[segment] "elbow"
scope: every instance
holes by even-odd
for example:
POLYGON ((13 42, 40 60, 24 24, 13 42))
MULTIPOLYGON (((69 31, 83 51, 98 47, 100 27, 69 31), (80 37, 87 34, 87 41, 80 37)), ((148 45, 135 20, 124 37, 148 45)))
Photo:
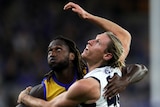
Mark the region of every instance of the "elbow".
POLYGON ((131 40, 131 34, 129 33, 130 32, 124 29, 123 32, 124 35, 127 35, 125 36, 131 40))
POLYGON ((124 41, 125 39, 128 44, 129 42, 129 46, 130 45, 132 37, 130 33, 128 33, 130 32, 124 29, 123 33, 124 37, 123 35, 124 39, 124 41))

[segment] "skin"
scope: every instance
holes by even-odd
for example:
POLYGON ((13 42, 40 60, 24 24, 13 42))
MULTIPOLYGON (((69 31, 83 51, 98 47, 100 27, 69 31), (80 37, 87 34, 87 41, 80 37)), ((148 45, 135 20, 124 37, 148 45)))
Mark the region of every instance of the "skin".
POLYGON ((107 47, 106 43, 109 43, 110 40, 108 36, 107 37, 105 33, 103 33, 98 35, 97 36, 95 39, 91 40, 89 40, 87 45, 82 54, 81 54, 83 59, 86 60, 87 60, 87 64, 90 69, 90 71, 99 66, 100 66, 101 62, 102 64, 104 60, 107 60, 111 58, 112 57, 111 53, 106 53, 104 56, 104 51, 107 47), (103 50, 101 49, 103 46, 103 50))
MULTIPOLYGON (((105 30, 108 31, 108 30, 114 33, 120 41, 121 41, 124 48, 124 52, 121 57, 120 60, 124 61, 128 54, 130 49, 131 37, 130 33, 129 32, 118 25, 110 21, 100 17, 92 15, 84 10, 78 5, 71 2, 67 4, 66 4, 64 8, 64 10, 70 9, 71 8, 73 12, 78 13, 79 16, 84 19, 94 23, 101 27, 105 30)), ((104 97, 112 97, 118 93, 124 90, 127 85, 131 83, 136 82, 142 79, 147 73, 148 69, 143 65, 133 64, 134 65, 126 66, 125 69, 122 69, 123 77, 123 78, 118 77, 120 76, 115 75, 110 81, 110 85, 106 86, 105 89, 108 90, 104 93, 104 97), (128 74, 130 74, 135 76, 139 76, 139 78, 138 79, 134 79, 129 77, 131 75, 126 75, 126 73, 123 73, 128 66, 130 69, 135 68, 137 68, 132 71, 133 70, 128 70, 132 72, 128 74), (142 75, 139 75, 140 74, 142 75)), ((90 69, 93 69, 92 63, 88 64, 90 67, 90 69)), ((83 52, 82 55, 83 57, 83 52)), ((98 66, 98 63, 97 64, 98 66)))
MULTIPOLYGON (((28 88, 20 93, 18 100, 19 103, 22 102, 32 107, 74 107, 79 104, 81 103, 90 104, 96 102, 100 96, 100 86, 99 82, 95 79, 90 77, 91 78, 82 79, 74 83, 68 90, 68 91, 61 94, 57 97, 53 99, 50 101, 45 101, 28 95, 29 88, 28 88)), ((91 70, 92 70, 100 66, 106 61, 110 60, 112 58, 112 54, 105 51, 107 47, 107 45, 110 41, 109 37, 103 33, 98 35, 97 36, 94 40, 92 40, 88 41, 88 43, 82 54, 82 57, 86 60, 89 67, 89 71, 92 72, 91 70), (94 52, 98 50, 98 54, 93 54, 91 53, 94 52), (97 56, 98 55, 98 58, 97 56)))
MULTIPOLYGON (((58 40, 54 40, 49 44, 48 49, 48 63, 51 69, 52 70, 56 72, 54 72, 58 81, 62 83, 67 84, 71 82, 72 82, 72 81, 74 77, 74 66, 72 60, 73 62, 74 57, 75 57, 73 53, 69 52, 69 50, 68 46, 65 45, 63 41, 58 40)), ((44 99, 44 95, 43 88, 42 84, 40 84, 35 86, 30 90, 30 92, 28 94, 38 98, 44 99)), ((15 107, 27 107, 23 104, 19 104, 15 107)))
MULTIPOLYGON (((110 31, 115 34, 116 37, 121 41, 124 51, 122 55, 119 60, 125 63, 125 61, 127 57, 130 50, 131 38, 131 34, 126 30, 120 26, 113 22, 104 18, 93 15, 89 13, 79 6, 79 5, 72 2, 68 2, 64 7, 64 10, 66 10, 70 9, 74 12, 78 14, 81 18, 90 22, 94 24, 95 24, 100 27, 106 31, 110 31)), ((131 64, 133 65, 128 65, 121 70, 123 75, 120 78, 118 75, 114 77, 114 78, 110 80, 109 85, 111 82, 111 86, 110 84, 108 88, 107 85, 104 90, 105 90, 104 97, 107 98, 107 97, 111 98, 116 95, 116 94, 121 92, 125 90, 124 86, 125 87, 128 86, 130 84, 135 83, 141 80, 147 75, 148 71, 148 70, 145 65, 141 64, 131 64), (128 72, 124 69, 129 69, 128 72), (136 78, 133 78, 134 77, 136 78)))
MULTIPOLYGON (((79 96, 79 97, 84 99, 83 96, 83 91, 81 90, 82 93, 78 93, 80 92, 79 91, 80 88, 84 89, 85 89, 84 91, 90 95, 95 95, 95 96, 90 97, 92 98, 96 98, 89 101, 87 102, 89 103, 94 102, 96 99, 97 98, 96 95, 94 94, 96 90, 93 90, 90 94, 90 89, 91 91, 94 87, 94 89, 99 89, 95 87, 98 86, 99 83, 93 79, 86 81, 81 81, 78 83, 75 84, 79 84, 75 87, 71 88, 68 94, 66 95, 65 94, 63 95, 62 93, 61 97, 56 98, 56 99, 53 101, 58 103, 55 104, 57 104, 61 103, 60 104, 63 102, 59 102, 59 103, 57 101, 61 101, 63 97, 69 95, 73 95, 73 93, 72 93, 74 89, 77 90, 78 90, 78 92, 76 90, 75 94, 76 93, 82 94, 82 96, 79 96), (92 84, 88 82, 92 82, 93 85, 94 85, 93 83, 97 83, 97 85, 95 84, 95 86, 86 88, 85 86, 89 86, 90 85, 85 85, 86 84, 92 84), (81 84, 85 84, 84 85, 84 88, 82 88, 83 86, 79 85, 81 84), (87 90, 88 88, 88 92, 87 90)), ((83 58, 85 58, 91 61, 92 63, 92 59, 91 56, 94 57, 98 55, 99 56, 100 56, 99 52, 98 54, 93 54, 94 49, 102 53, 104 52, 101 49, 100 51, 100 46, 102 45, 105 47, 106 47, 105 43, 104 46, 103 44, 105 41, 103 43, 103 39, 104 40, 108 40, 108 38, 106 38, 104 34, 99 34, 101 35, 97 35, 97 37, 95 39, 91 40, 89 40, 87 45, 82 54, 83 58), (100 41, 102 40, 102 42, 100 45, 99 42, 100 41)), ((54 104, 51 100, 51 102, 46 102, 42 100, 38 101, 34 99, 31 100, 33 101, 37 104, 39 104, 35 106, 39 107, 43 105, 50 105, 54 104), (40 103, 37 103, 38 102, 40 103)), ((118 80, 118 82, 114 82, 111 84, 107 85, 107 87, 116 86, 118 86, 114 84, 119 84, 120 79, 118 75, 114 76, 111 80, 116 80, 114 81, 118 80)), ((22 98, 24 93, 25 94, 28 94, 29 90, 30 92, 31 87, 27 88, 26 90, 21 93, 22 95, 22 96, 20 94, 20 98, 21 96, 22 98)), ((122 70, 130 72, 129 70, 132 70, 132 66, 134 65, 130 65, 129 67, 126 67, 122 70)), ((136 67, 134 67, 134 71, 139 70, 137 69, 141 68, 141 70, 145 69, 147 68, 142 68, 146 66, 141 67, 138 66, 140 65, 136 65, 136 67)), ((77 101, 75 102, 78 102, 74 104, 80 103, 80 101, 85 101, 83 100, 77 99, 78 101, 74 100, 73 102, 77 101)), ((69 101, 72 99, 76 99, 74 98, 77 96, 72 97, 72 96, 68 96, 72 98, 67 101, 71 102, 69 101)), ((115 90, 111 88, 109 88, 110 90, 108 91, 114 92, 115 90)), ((124 85, 122 84, 121 84, 123 81, 121 80, 120 84, 122 86, 124 85)), ((66 102, 64 100, 64 102, 66 106, 66 102)), ((24 97, 24 98, 28 99, 26 97, 24 97)), ((122 88, 127 88, 125 87, 124 87, 122 88)), ((108 93, 106 94, 111 94, 109 93, 108 93)), ((33 105, 31 106, 35 107, 33 105)), ((94 63, 90 64, 91 65, 94 63)), ((84 95, 86 95, 85 93, 84 95)))
POLYGON ((110 31, 116 35, 114 36, 118 36, 116 37, 121 41, 122 45, 124 48, 124 52, 121 57, 120 60, 125 61, 126 58, 129 52, 130 48, 131 40, 131 36, 129 32, 120 26, 113 22, 104 18, 93 15, 89 13, 79 6, 79 5, 72 2, 67 3, 64 7, 64 11, 65 10, 71 9, 74 12, 78 14, 82 19, 89 21, 99 26, 106 31, 110 31))
POLYGON ((74 69, 72 61, 73 61, 75 56, 74 55, 74 54, 69 52, 69 48, 63 43, 60 43, 63 41, 57 40, 56 41, 52 41, 49 45, 48 50, 48 64, 49 64, 51 69, 55 71, 55 75, 59 81, 66 84, 71 82, 73 80, 74 74, 74 69))
POLYGON ((120 76, 116 74, 114 77, 109 80, 109 84, 105 86, 107 87, 104 88, 104 90, 106 90, 104 94, 104 97, 107 98, 111 98, 121 92, 125 90, 129 84, 132 84, 138 82, 144 78, 147 74, 148 72, 148 68, 147 70, 146 66, 138 64, 132 64, 128 65, 125 65, 127 66, 122 68, 122 73, 123 77, 120 77, 120 76))

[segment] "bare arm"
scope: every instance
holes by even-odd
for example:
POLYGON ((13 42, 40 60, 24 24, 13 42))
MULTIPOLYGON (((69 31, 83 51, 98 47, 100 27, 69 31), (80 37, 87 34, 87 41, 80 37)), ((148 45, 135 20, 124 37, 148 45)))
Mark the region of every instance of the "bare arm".
POLYGON ((109 83, 105 88, 106 92, 105 90, 104 96, 107 98, 108 97, 112 97, 116 95, 116 94, 121 92, 125 90, 128 85, 139 81, 143 79, 146 75, 148 73, 148 69, 143 65, 137 64, 133 64, 129 65, 125 66, 127 67, 122 68, 122 71, 123 75, 124 76, 120 77, 117 75, 116 75, 111 79, 110 79, 109 83))
MULTIPOLYGON (((121 61, 125 61, 126 58, 129 52, 130 48, 131 40, 131 36, 129 32, 117 24, 111 21, 104 18, 93 15, 89 13, 82 8, 78 5, 74 3, 70 2, 64 6, 64 10, 71 9, 72 9, 73 12, 77 13, 80 17, 93 23, 96 24, 104 29, 104 30, 109 31, 110 31, 116 35, 117 37, 122 43, 124 49, 124 53, 122 55, 120 59, 121 61)), ((124 73, 122 78, 115 76, 111 79, 111 83, 108 85, 106 89, 110 88, 109 89, 104 95, 107 93, 108 96, 112 96, 111 95, 113 96, 118 93, 125 89, 128 85, 132 83, 137 82, 142 79, 146 75, 146 71, 147 71, 146 67, 141 65, 135 65, 133 66, 129 66, 125 67, 125 70, 123 67, 123 73, 124 73), (108 94, 109 92, 109 95, 108 94)))
POLYGON ((64 6, 64 8, 65 10, 70 9, 72 9, 73 12, 77 13, 80 17, 93 23, 96 24, 101 27, 106 31, 110 31, 115 34, 120 41, 121 41, 124 48, 124 52, 123 55, 122 55, 120 60, 125 61, 125 59, 127 56, 129 52, 130 48, 131 40, 131 36, 129 32, 117 24, 111 21, 104 18, 93 15, 89 13, 83 9, 78 5, 74 3, 70 2, 64 6))
POLYGON ((20 93, 18 100, 19 103, 22 102, 27 105, 31 107, 74 107, 83 102, 87 103, 88 104, 95 102, 99 97, 100 95, 100 89, 99 82, 96 80, 92 78, 87 78, 89 79, 82 79, 78 81, 71 86, 68 91, 61 94, 55 98, 50 101, 46 101, 38 98, 33 97, 29 95, 28 94, 28 90, 29 92, 30 88, 26 88, 25 90, 20 93), (91 85, 88 85, 89 84, 91 85))
POLYGON ((88 79, 82 79, 72 85, 67 92, 63 93, 54 99, 54 103, 52 107, 74 107, 81 103, 89 104, 94 103, 97 101, 100 96, 100 87, 99 83, 96 79, 90 78, 86 78, 88 79))

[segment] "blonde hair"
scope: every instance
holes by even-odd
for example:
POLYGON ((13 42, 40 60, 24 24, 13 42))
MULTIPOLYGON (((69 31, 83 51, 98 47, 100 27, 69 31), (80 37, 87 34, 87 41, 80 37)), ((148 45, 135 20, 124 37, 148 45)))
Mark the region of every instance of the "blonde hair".
POLYGON ((108 65, 115 68, 116 67, 120 67, 125 66, 124 62, 120 61, 119 59, 123 52, 124 51, 123 48, 121 41, 111 32, 105 32, 106 34, 111 40, 108 45, 106 50, 104 51, 111 53, 112 54, 112 58, 108 61, 107 60, 107 65, 108 65))

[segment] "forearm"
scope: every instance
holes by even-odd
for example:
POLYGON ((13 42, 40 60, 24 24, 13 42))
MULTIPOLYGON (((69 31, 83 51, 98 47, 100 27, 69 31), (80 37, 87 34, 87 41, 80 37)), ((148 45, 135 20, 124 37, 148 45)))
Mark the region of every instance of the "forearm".
POLYGON ((30 107, 44 107, 46 104, 45 105, 46 101, 44 100, 42 100, 38 98, 33 97, 27 94, 26 94, 22 97, 21 102, 30 107))
POLYGON ((117 24, 111 21, 101 17, 93 15, 89 13, 86 13, 86 17, 84 19, 89 21, 95 24, 96 24, 102 28, 107 31, 110 31, 114 33, 114 34, 118 34, 118 36, 120 32, 121 33, 127 35, 129 35, 127 33, 129 32, 127 31, 123 28, 117 24))
POLYGON ((119 60, 124 62, 126 57, 127 57, 129 50, 130 50, 131 36, 129 32, 117 24, 111 21, 104 18, 93 15, 89 13, 79 6, 79 5, 72 2, 70 2, 64 6, 64 10, 71 9, 72 9, 72 11, 78 14, 81 18, 91 22, 97 25, 102 28, 106 31, 110 31, 110 32, 114 33, 114 34, 121 42, 123 46, 124 50, 124 52, 120 58, 121 59, 119 60))
POLYGON ((19 104, 15 106, 18 107, 29 107, 27 106, 22 103, 19 104))
POLYGON ((126 68, 124 68, 123 72, 122 70, 123 76, 122 78, 125 78, 128 82, 130 84, 138 82, 144 78, 148 72, 148 68, 147 70, 146 66, 138 64, 134 64, 126 66, 126 68))
POLYGON ((84 19, 97 25, 106 31, 109 31, 115 34, 115 35, 121 42, 124 48, 124 52, 122 57, 121 60, 124 61, 128 54, 130 49, 131 37, 130 33, 126 30, 117 24, 107 19, 97 16, 91 14, 87 12, 86 11, 84 19))

